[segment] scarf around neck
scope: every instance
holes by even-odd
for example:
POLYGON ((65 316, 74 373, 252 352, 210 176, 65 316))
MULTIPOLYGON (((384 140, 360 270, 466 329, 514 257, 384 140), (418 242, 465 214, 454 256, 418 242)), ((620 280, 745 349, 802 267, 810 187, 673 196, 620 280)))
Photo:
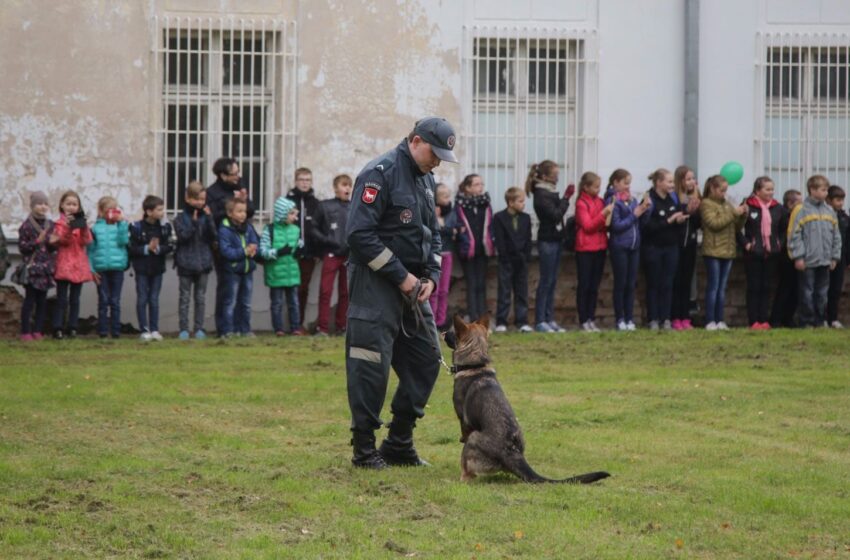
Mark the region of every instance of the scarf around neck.
POLYGON ((770 207, 769 203, 765 203, 761 199, 757 197, 757 200, 762 210, 761 229, 763 244, 766 253, 769 253, 771 249, 770 238, 772 223, 772 217, 770 213, 770 207))
POLYGON ((456 197, 456 201, 458 205, 465 209, 472 210, 479 208, 484 208, 490 205, 490 194, 486 192, 479 195, 474 195, 472 196, 459 193, 456 197))

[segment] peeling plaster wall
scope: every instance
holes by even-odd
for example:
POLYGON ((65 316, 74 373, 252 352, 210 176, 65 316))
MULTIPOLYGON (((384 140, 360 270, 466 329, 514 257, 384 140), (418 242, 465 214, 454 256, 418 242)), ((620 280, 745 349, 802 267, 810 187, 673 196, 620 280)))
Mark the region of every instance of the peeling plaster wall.
MULTIPOLYGON (((332 196, 331 178, 340 171, 355 175, 365 163, 396 145, 410 130, 417 119, 430 114, 445 116, 459 129, 461 112, 460 50, 463 3, 432 0, 329 0, 320 2, 304 0, 300 3, 299 24, 299 123, 298 164, 312 168, 319 197, 332 196)), ((438 178, 455 183, 459 172, 454 164, 443 164, 437 171, 438 178)), ((291 186, 292 177, 285 177, 286 187, 291 186)))
POLYGON ((54 208, 63 190, 74 189, 80 193, 87 212, 93 213, 97 199, 106 193, 116 196, 122 204, 132 209, 150 189, 150 149, 147 56, 149 49, 148 15, 142 2, 116 2, 105 0, 80 0, 68 2, 5 0, 0 11, 0 73, 4 78, 0 91, 0 165, 5 171, 0 177, 0 220, 11 237, 17 238, 17 226, 28 214, 28 190, 45 190, 54 208))

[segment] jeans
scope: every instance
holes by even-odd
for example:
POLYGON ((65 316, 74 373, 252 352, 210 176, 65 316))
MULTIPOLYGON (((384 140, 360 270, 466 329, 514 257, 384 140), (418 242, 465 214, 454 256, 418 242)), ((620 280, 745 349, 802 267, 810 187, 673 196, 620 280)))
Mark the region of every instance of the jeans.
POLYGON ((822 267, 807 268, 803 271, 798 271, 799 289, 799 322, 801 327, 810 326, 821 327, 825 319, 825 311, 829 286, 829 266, 820 266, 822 267))
POLYGON ((335 332, 340 333, 346 329, 346 319, 349 300, 347 278, 346 257, 329 255, 323 258, 320 284, 320 290, 317 329, 321 332, 328 333, 331 300, 333 291, 334 283, 338 275, 338 295, 335 322, 335 332))
POLYGON ((179 276, 179 325, 180 331, 189 331, 189 315, 191 300, 194 299, 194 316, 193 331, 203 330, 205 314, 205 301, 207 285, 209 273, 198 273, 191 275, 183 275, 179 276), (194 289, 194 298, 192 298, 192 293, 194 289))
POLYGON ((121 328, 121 308, 120 301, 124 278, 124 270, 100 271, 100 283, 97 287, 98 297, 98 318, 97 331, 99 335, 104 336, 110 333, 114 336, 119 336, 121 328))
POLYGON ((745 266, 747 282, 747 300, 748 324, 769 322, 769 310, 770 296, 776 273, 777 258, 775 255, 767 258, 757 257, 748 257, 745 261, 745 266))
POLYGON ((443 326, 447 319, 446 315, 447 313, 448 299, 451 282, 451 274, 453 263, 453 253, 449 252, 443 252, 442 256, 440 280, 429 301, 433 311, 435 319, 435 323, 438 327, 443 326))
POLYGON ((555 292, 560 265, 561 254, 563 247, 561 241, 538 241, 539 265, 539 281, 536 293, 535 318, 535 323, 548 323, 554 321, 554 306, 555 292))
POLYGON ((220 336, 236 333, 247 334, 251 332, 250 318, 253 281, 253 272, 242 274, 227 272, 224 276, 225 283, 222 306, 223 310, 223 322, 220 336))
POLYGON ((68 308, 68 328, 76 330, 78 324, 82 283, 74 283, 62 280, 57 280, 57 302, 53 316, 53 326, 54 330, 59 330, 63 327, 65 312, 68 308))
POLYGON ((777 268, 779 280, 770 316, 770 324, 774 327, 795 327, 794 316, 797 310, 798 292, 798 275, 791 260, 784 256, 780 256, 777 268))
POLYGON ((40 290, 28 285, 25 288, 25 298, 21 310, 21 334, 41 333, 43 328, 46 312, 46 308, 47 290, 40 290), (31 323, 33 310, 35 308, 35 319, 31 323))
POLYGON ((826 313, 826 318, 827 322, 831 323, 838 320, 838 310, 839 302, 842 292, 844 282, 845 266, 842 262, 839 262, 835 269, 830 272, 829 281, 829 286, 826 313))
POLYGON ((462 261, 463 269, 467 284, 467 312, 471 321, 475 321, 485 313, 487 312, 486 297, 486 282, 488 259, 486 255, 474 257, 470 259, 462 261))
POLYGON ((721 322, 724 320, 724 312, 726 288, 733 260, 720 258, 708 257, 704 257, 706 272, 706 292, 705 301, 706 323, 721 322))
POLYGON ((671 319, 672 289, 678 264, 679 254, 679 249, 678 245, 666 246, 659 246, 645 245, 642 257, 647 284, 646 290, 647 320, 661 322, 671 319))
POLYGON ((283 315, 284 297, 288 307, 289 331, 291 333, 297 331, 300 327, 299 292, 298 286, 290 287, 270 288, 270 298, 271 302, 270 307, 272 324, 275 333, 282 332, 286 332, 283 321, 283 315))
POLYGON ((673 286, 673 291, 671 313, 671 318, 675 320, 685 320, 690 319, 691 295, 691 287, 696 264, 697 250, 695 243, 690 246, 681 248, 679 260, 673 286))
POLYGON ((528 324, 528 262, 523 258, 508 257, 499 259, 498 266, 497 325, 507 325, 511 304, 511 297, 512 291, 515 314, 514 321, 516 326, 520 327, 528 324))
POLYGON ((137 313, 140 332, 158 332, 159 307, 159 297, 162 284, 163 274, 151 275, 136 273, 137 313))
POLYGON ((579 323, 583 324, 588 321, 595 320, 595 314, 598 298, 598 293, 604 269, 606 250, 589 252, 577 251, 576 258, 578 282, 577 281, 576 304, 579 317, 579 323))
POLYGON ((631 249, 612 247, 610 249, 610 259, 612 264, 614 285, 613 300, 615 315, 617 322, 624 321, 628 323, 633 321, 633 312, 635 297, 636 284, 640 253, 639 249, 631 249))
POLYGON ((308 258, 303 258, 299 260, 300 274, 300 279, 301 283, 298 290, 299 296, 299 304, 300 316, 299 327, 304 321, 304 315, 308 302, 309 288, 314 270, 318 259, 310 257, 308 258))

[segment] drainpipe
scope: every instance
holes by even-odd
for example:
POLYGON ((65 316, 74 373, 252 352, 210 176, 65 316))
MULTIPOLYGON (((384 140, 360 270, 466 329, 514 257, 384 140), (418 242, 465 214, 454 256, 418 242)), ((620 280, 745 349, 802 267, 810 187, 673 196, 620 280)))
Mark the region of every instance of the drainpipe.
POLYGON ((686 0, 685 7, 685 91, 683 159, 685 164, 696 171, 698 167, 699 100, 699 14, 700 0, 686 0))

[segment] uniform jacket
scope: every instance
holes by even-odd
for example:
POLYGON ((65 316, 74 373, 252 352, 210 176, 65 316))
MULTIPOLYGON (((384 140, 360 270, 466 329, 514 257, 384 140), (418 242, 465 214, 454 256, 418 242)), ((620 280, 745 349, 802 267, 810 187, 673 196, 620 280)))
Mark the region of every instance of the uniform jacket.
POLYGON ((702 250, 703 256, 724 259, 734 259, 737 253, 736 248, 737 234, 746 219, 746 215, 737 216, 735 209, 728 201, 718 201, 707 197, 701 200, 700 210, 703 232, 703 241, 702 250))
POLYGON ((431 279, 437 285, 439 281, 442 249, 435 212, 435 182, 432 173, 422 173, 409 152, 407 140, 403 139, 397 147, 367 164, 356 179, 346 230, 350 249, 350 262, 366 266, 395 285, 402 284, 408 272, 431 279))
POLYGON ((188 205, 173 221, 173 226, 177 239, 176 243, 175 262, 179 276, 186 276, 207 273, 213 268, 213 255, 212 248, 217 240, 217 232, 212 215, 206 215, 203 211, 199 211, 197 220, 193 219, 195 208, 188 205))
POLYGON ((747 199, 747 215, 743 230, 738 239, 739 244, 747 256, 757 258, 765 258, 779 254, 784 250, 783 239, 781 234, 782 220, 784 212, 783 206, 775 200, 771 200, 768 208, 771 218, 770 246, 769 251, 765 251, 763 237, 761 229, 762 225, 762 209, 757 196, 753 195, 747 199), (754 243, 749 252, 745 250, 748 243, 754 243))
POLYGON ((89 227, 79 228, 71 228, 67 222, 64 214, 54 225, 54 233, 59 236, 55 276, 56 280, 61 280, 79 284, 93 280, 91 269, 86 249, 87 246, 92 243, 92 234, 89 227))
POLYGON ((606 233, 606 219, 602 212, 605 205, 602 199, 597 196, 591 196, 585 192, 581 192, 577 200, 575 208, 576 235, 575 252, 593 252, 606 250, 608 241, 606 233))
POLYGON ((526 261, 530 260, 532 247, 531 228, 531 220, 529 215, 525 213, 516 214, 518 226, 515 231, 513 227, 513 215, 506 209, 495 214, 492 227, 496 249, 500 259, 513 260, 521 259, 526 261))
POLYGON ((636 199, 632 197, 628 201, 616 200, 613 208, 611 222, 609 227, 610 235, 609 244, 611 248, 626 249, 632 250, 640 248, 640 219, 634 215, 634 211, 639 203, 636 199))
POLYGON ((788 232, 788 252, 791 260, 804 259, 807 268, 830 266, 832 260, 841 262, 842 246, 838 220, 835 212, 826 201, 817 201, 809 196, 804 202, 794 208, 789 219, 788 232))
POLYGON ((563 241, 565 236, 563 220, 570 206, 569 199, 560 196, 551 183, 537 182, 533 191, 533 207, 539 221, 537 236, 538 241, 563 241))
POLYGON ((28 267, 28 285, 39 290, 46 291, 54 285, 57 246, 49 244, 49 239, 54 227, 54 223, 46 218, 36 221, 47 233, 41 242, 38 241, 39 232, 33 225, 29 218, 36 219, 31 216, 20 225, 18 236, 18 244, 19 250, 28 267))
POLYGON ((236 274, 249 274, 255 270, 256 264, 253 258, 247 256, 245 250, 249 244, 254 244, 259 248, 259 239, 253 226, 247 221, 238 226, 231 223, 229 218, 225 218, 219 227, 218 233, 219 251, 223 262, 223 266, 226 271, 236 274))
MULTIPOLYGON (((235 193, 244 188, 242 185, 233 185, 219 179, 206 189, 206 204, 210 209, 216 228, 226 217, 226 205, 227 201, 233 198, 235 193)), ((255 215, 255 207, 250 198, 247 201, 247 219, 249 220, 255 215)))
POLYGON ((134 222, 130 227, 130 239, 129 252, 133 269, 137 274, 154 275, 163 274, 166 269, 166 255, 172 252, 171 237, 172 229, 170 223, 164 222, 150 223, 145 219, 134 222), (157 252, 153 254, 149 253, 149 243, 154 238, 159 238, 159 247, 157 252))
POLYGON ((316 217, 319 210, 319 202, 314 193, 313 189, 303 192, 296 188, 292 188, 286 197, 295 202, 296 207, 299 211, 298 218, 298 223, 303 247, 301 254, 302 258, 313 258, 321 254, 314 245, 314 229, 316 217))
POLYGON ((298 250, 300 243, 300 230, 296 224, 286 224, 287 212, 276 202, 274 212, 274 223, 266 225, 261 238, 259 248, 260 255, 265 259, 264 272, 265 285, 274 288, 299 286, 301 282, 300 275, 300 268, 297 258, 298 250), (284 247, 289 247, 292 251, 286 255, 278 255, 277 250, 284 247))
POLYGON ((659 196, 654 188, 649 190, 651 203, 651 207, 641 216, 642 242, 644 246, 667 247, 679 244, 682 237, 683 224, 668 223, 669 217, 682 209, 677 197, 672 193, 663 198, 659 196))
POLYGON ((88 255, 91 270, 95 272, 110 271, 124 271, 128 266, 129 224, 125 221, 121 221, 114 224, 108 224, 104 218, 98 218, 92 228, 93 241, 88 247, 88 255))
POLYGON ((348 256, 348 245, 345 233, 347 218, 350 207, 350 201, 344 201, 336 197, 329 200, 321 201, 318 206, 318 210, 312 224, 312 232, 313 238, 310 244, 316 254, 322 256, 330 254, 341 257, 348 256))

